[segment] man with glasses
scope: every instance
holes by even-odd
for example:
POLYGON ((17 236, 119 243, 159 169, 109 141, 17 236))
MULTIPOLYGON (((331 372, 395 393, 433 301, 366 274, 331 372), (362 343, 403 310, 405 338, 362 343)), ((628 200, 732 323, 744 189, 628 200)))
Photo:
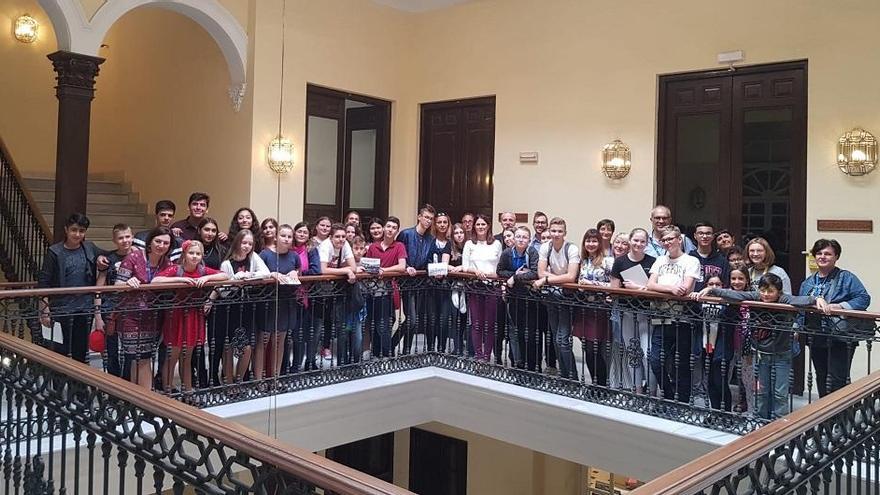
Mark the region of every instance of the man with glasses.
MULTIPOLYGON (((430 231, 437 211, 429 204, 425 204, 418 211, 417 224, 413 227, 405 229, 398 234, 397 240, 406 247, 406 271, 409 276, 414 276, 420 270, 427 270, 431 250, 436 241, 430 231)), ((405 320, 401 328, 396 332, 392 341, 392 349, 396 348, 402 338, 404 343, 402 354, 409 354, 413 338, 416 333, 424 333, 419 331, 419 327, 424 327, 427 311, 425 296, 421 291, 409 291, 403 295, 405 320)))
MULTIPOLYGON (((652 302, 652 335, 649 359, 652 371, 662 389, 665 398, 685 402, 690 401, 691 387, 690 349, 692 348, 692 325, 683 313, 686 303, 672 300, 652 302)), ((659 232, 667 254, 658 256, 650 271, 650 276, 647 289, 668 294, 673 297, 681 298, 693 293, 695 282, 699 279, 701 266, 699 261, 682 250, 683 237, 677 226, 667 226, 659 232)))
MULTIPOLYGON (((661 205, 657 205, 652 209, 650 217, 652 225, 652 230, 645 250, 646 254, 650 255, 656 258, 667 254, 667 250, 661 241, 661 231, 668 226, 672 225, 672 216, 671 211, 667 206, 661 205)), ((683 251, 687 253, 691 252, 696 247, 692 241, 683 235, 683 251)))
POLYGON ((548 216, 543 211, 536 211, 533 215, 533 227, 535 232, 534 237, 530 243, 530 247, 538 251, 542 243, 541 238, 542 233, 548 228, 548 216))

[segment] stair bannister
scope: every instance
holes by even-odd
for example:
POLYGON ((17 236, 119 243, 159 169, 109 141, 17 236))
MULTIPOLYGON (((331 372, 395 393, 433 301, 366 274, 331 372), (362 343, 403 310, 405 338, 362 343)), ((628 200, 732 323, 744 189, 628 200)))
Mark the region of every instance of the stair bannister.
POLYGON ((38 211, 36 203, 24 184, 21 176, 4 142, 0 138, 0 266, 7 280, 12 282, 35 281, 40 270, 44 254, 51 241, 50 230, 43 217, 38 211))

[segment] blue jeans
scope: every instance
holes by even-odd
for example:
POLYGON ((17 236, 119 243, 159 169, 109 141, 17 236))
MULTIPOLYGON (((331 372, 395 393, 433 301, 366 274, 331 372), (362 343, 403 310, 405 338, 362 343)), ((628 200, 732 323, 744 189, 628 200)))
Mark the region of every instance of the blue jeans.
POLYGON ((759 416, 763 418, 776 419, 786 415, 790 412, 789 391, 789 376, 791 368, 791 352, 777 353, 769 353, 756 351, 757 357, 758 387, 756 402, 756 408, 759 416))
POLYGON ((363 323, 360 319, 358 314, 354 314, 350 318, 339 330, 339 334, 337 342, 338 350, 338 365, 344 365, 360 362, 363 351, 363 323))
POLYGON ((575 380, 579 379, 576 371, 572 349, 571 322, 571 315, 570 308, 564 305, 548 304, 547 307, 549 330, 554 337, 554 346, 557 352, 557 357, 559 364, 559 377, 575 380))

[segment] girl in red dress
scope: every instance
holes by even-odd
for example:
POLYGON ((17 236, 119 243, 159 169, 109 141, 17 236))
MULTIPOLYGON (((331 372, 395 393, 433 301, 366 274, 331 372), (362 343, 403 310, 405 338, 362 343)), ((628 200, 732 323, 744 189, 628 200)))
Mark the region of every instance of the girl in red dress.
MULTIPOLYGON (((170 349, 170 354, 166 360, 161 374, 163 381, 163 390, 170 391, 172 387, 175 366, 178 362, 183 391, 192 391, 192 356, 195 349, 204 345, 206 324, 205 316, 210 310, 212 301, 217 295, 212 290, 208 300, 203 307, 187 307, 175 308, 165 320, 163 328, 163 340, 170 349)), ((203 262, 204 248, 200 241, 184 241, 182 248, 182 255, 177 265, 172 265, 162 271, 153 279, 153 283, 182 283, 201 288, 206 282, 227 280, 229 276, 218 270, 205 266, 203 262)), ((185 300, 188 294, 180 293, 181 299, 185 300)))

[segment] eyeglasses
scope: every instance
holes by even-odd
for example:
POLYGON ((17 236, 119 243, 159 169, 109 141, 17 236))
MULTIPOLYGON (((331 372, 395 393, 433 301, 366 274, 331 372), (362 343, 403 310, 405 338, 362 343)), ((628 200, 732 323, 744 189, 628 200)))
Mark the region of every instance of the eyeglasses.
POLYGON ((652 219, 655 220, 668 220, 672 217, 668 216, 653 216, 652 219))
POLYGON ((666 243, 670 243, 675 241, 679 239, 678 235, 674 237, 665 237, 661 239, 661 242, 665 244, 666 243))
POLYGON ((696 236, 707 237, 711 237, 713 236, 713 232, 700 232, 698 231, 694 233, 696 236))

